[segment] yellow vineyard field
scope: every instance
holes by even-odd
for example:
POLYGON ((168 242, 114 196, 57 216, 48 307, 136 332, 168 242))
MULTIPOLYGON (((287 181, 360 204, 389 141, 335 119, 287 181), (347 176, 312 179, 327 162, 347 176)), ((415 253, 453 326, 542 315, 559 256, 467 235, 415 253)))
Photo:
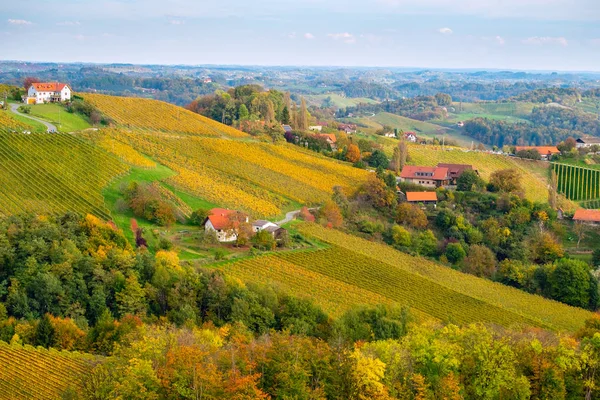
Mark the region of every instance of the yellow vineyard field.
POLYGON ((19 132, 28 131, 32 130, 32 127, 14 118, 10 115, 10 111, 0 110, 0 132, 19 132))
MULTIPOLYGON (((95 131, 92 132, 88 131, 82 131, 79 135, 94 142, 98 146, 114 154, 126 163, 143 168, 152 168, 156 167, 156 163, 144 156, 127 144, 113 138, 108 134, 99 133, 95 131)), ((116 131, 115 134, 119 135, 116 131)))
MULTIPOLYGON (((425 279, 454 292, 486 303, 491 306, 505 310, 512 314, 516 314, 556 330, 573 331, 581 327, 586 319, 593 315, 588 311, 573 307, 538 296, 529 294, 517 289, 462 273, 427 260, 411 256, 395 250, 388 246, 371 242, 334 230, 326 229, 314 224, 304 224, 299 228, 302 233, 331 244, 342 249, 349 254, 355 253, 376 261, 378 266, 377 271, 382 271, 385 265, 394 270, 393 274, 408 273, 425 279)), ((482 309, 473 308, 470 318, 474 321, 485 320, 487 312, 482 309)), ((440 299, 446 304, 439 307, 459 307, 460 302, 454 304, 451 296, 446 300, 440 299)), ((419 295, 426 299, 435 297, 432 293, 425 291, 420 291, 419 295)), ((343 253, 338 260, 339 268, 347 268, 343 253)), ((319 264, 319 259, 313 259, 313 264, 319 264)), ((393 281, 386 278, 385 282, 392 283, 393 281)), ((388 290, 392 290, 393 285, 389 285, 388 290)))
POLYGON ((0 215, 8 215, 28 212, 42 214, 63 213, 70 211, 86 214, 90 213, 105 219, 110 219, 109 213, 104 204, 102 190, 115 177, 127 171, 129 167, 105 151, 69 134, 30 134, 0 133, 0 189, 0 215))
POLYGON ((167 103, 150 99, 111 96, 98 94, 82 93, 81 96, 111 118, 118 124, 131 128, 141 128, 165 131, 211 136, 246 137, 245 133, 180 107, 167 103))
POLYGON ((61 399, 63 394, 67 391, 80 394, 82 382, 89 373, 94 364, 94 358, 88 355, 35 348, 30 346, 10 345, 0 340, 0 400, 30 399, 35 400, 42 400, 61 399))
POLYGON ((140 131, 131 131, 122 129, 118 131, 110 130, 101 132, 131 147, 176 171, 177 175, 168 182, 183 190, 217 204, 246 211, 257 217, 277 216, 296 203, 307 204, 320 203, 330 198, 334 186, 339 185, 351 193, 367 178, 368 172, 354 168, 344 164, 315 154, 302 151, 296 147, 285 144, 275 145, 264 143, 239 141, 216 138, 206 138, 186 136, 182 138, 176 135, 158 132, 140 131))

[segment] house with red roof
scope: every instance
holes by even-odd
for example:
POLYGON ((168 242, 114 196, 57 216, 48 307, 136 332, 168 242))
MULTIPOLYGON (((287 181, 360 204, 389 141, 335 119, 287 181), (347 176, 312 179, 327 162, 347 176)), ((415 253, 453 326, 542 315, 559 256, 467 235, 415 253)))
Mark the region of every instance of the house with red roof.
POLYGON ((437 201, 438 201, 436 192, 431 192, 406 192, 406 201, 409 203, 418 204, 420 203, 426 205, 437 205, 437 201))
POLYGON ((325 139, 331 148, 331 149, 335 151, 337 147, 337 138, 335 134, 316 134, 317 137, 325 139))
POLYGON ((448 168, 449 174, 450 179, 451 177, 451 183, 456 186, 458 178, 467 170, 472 171, 479 175, 478 170, 471 165, 463 164, 456 164, 438 163, 437 167, 448 168))
POLYGON ((542 160, 547 161, 551 159, 554 154, 560 154, 560 150, 555 146, 515 146, 515 152, 517 153, 524 150, 536 150, 540 155, 542 160))
POLYGON ((67 83, 52 82, 50 83, 34 83, 29 87, 25 101, 28 104, 41 104, 51 102, 60 102, 69 101, 71 98, 72 90, 67 83))
POLYGON ((572 219, 577 222, 596 225, 600 225, 600 210, 584 209, 577 209, 572 219))
POLYGON ((449 173, 449 169, 445 167, 435 167, 413 166, 405 166, 402 170, 400 177, 400 181, 416 184, 428 187, 441 187, 449 185, 451 180, 449 173))
POLYGON ((239 212, 240 211, 219 208, 215 208, 210 210, 209 216, 207 218, 204 223, 205 232, 214 232, 216 235, 219 242, 232 242, 237 240, 238 234, 237 232, 241 222, 248 222, 249 220, 247 216, 239 212))

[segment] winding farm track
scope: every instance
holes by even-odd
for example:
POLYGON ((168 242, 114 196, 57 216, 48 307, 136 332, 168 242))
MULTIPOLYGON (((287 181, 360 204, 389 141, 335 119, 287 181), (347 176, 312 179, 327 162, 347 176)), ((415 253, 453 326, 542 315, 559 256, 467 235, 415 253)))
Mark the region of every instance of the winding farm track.
POLYGON ((24 117, 38 122, 41 123, 47 127, 49 133, 50 132, 58 132, 57 127, 54 125, 48 122, 38 118, 34 117, 31 116, 27 114, 21 113, 18 111, 18 107, 21 105, 12 103, 10 106, 11 111, 14 113, 24 117))

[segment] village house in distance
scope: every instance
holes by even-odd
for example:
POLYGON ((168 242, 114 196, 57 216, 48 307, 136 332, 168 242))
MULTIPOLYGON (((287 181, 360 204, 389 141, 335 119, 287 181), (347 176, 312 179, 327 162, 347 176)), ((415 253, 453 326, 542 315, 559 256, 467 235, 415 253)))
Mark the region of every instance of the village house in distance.
POLYGON ((28 88, 27 96, 23 99, 26 104, 40 104, 52 102, 63 102, 71 100, 72 90, 68 84, 56 82, 50 83, 34 83, 28 88))

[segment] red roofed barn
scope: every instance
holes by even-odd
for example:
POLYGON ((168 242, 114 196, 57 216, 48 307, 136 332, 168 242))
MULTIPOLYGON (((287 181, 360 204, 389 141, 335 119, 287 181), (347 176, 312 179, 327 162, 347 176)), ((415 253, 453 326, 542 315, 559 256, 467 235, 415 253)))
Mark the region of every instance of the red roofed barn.
POLYGON ((578 222, 592 224, 600 224, 600 210, 582 209, 578 209, 573 216, 573 220, 578 222))
POLYGON ((437 192, 407 192, 406 195, 407 202, 412 203, 422 203, 426 205, 429 204, 437 205, 437 192))
POLYGON ((68 84, 55 82, 53 83, 34 83, 29 87, 26 102, 28 104, 40 104, 50 102, 60 102, 69 101, 71 98, 72 90, 68 84))
MULTIPOLYGON (((239 218, 235 218, 238 214, 242 215, 238 211, 220 208, 216 208, 211 210, 204 224, 205 228, 205 232, 214 231, 219 242, 232 242, 237 240, 237 234, 235 231, 236 225, 239 225, 239 218)), ((248 217, 242 216, 242 217, 248 223, 248 217)))
POLYGON ((450 182, 449 169, 444 167, 433 167, 411 166, 405 166, 402 171, 400 177, 402 181, 416 184, 429 187, 439 187, 448 185, 450 182))

